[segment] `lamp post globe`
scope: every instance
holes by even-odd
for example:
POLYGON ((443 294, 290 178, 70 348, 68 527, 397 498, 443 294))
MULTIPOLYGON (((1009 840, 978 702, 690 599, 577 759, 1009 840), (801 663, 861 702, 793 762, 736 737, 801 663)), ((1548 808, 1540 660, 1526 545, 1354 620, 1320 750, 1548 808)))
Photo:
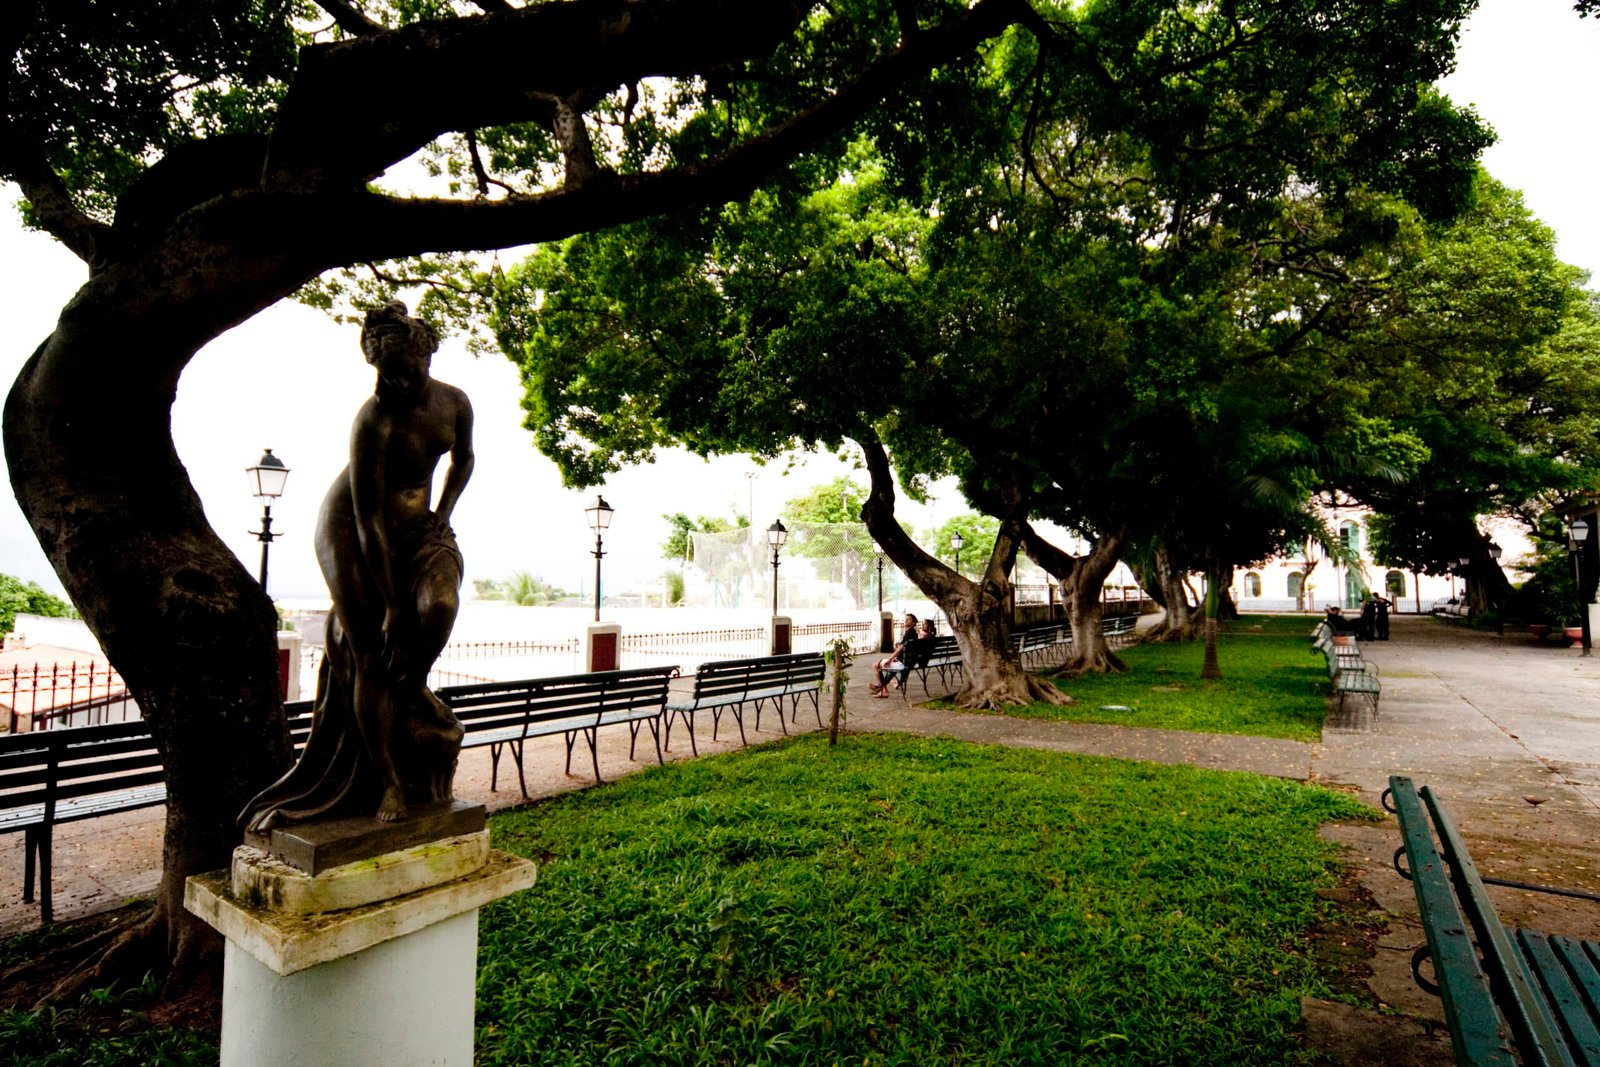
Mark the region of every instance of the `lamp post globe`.
POLYGON ((270 507, 283 494, 290 470, 268 447, 256 465, 246 468, 252 495, 263 502, 262 525, 260 531, 251 531, 262 543, 261 557, 259 569, 259 582, 264 592, 267 588, 269 548, 270 544, 278 535, 272 531, 270 507))

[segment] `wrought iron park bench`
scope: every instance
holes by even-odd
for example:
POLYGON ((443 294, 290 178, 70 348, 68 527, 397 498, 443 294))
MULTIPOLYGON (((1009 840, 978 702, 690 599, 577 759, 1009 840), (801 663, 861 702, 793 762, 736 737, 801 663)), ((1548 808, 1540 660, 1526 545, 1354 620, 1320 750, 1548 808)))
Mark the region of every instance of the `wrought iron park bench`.
POLYGON ((566 748, 565 772, 570 775, 573 746, 580 735, 590 747, 596 781, 601 781, 597 749, 599 728, 626 724, 630 731, 629 759, 633 759, 640 727, 648 725, 656 745, 658 762, 662 762, 661 719, 671 678, 678 676, 679 667, 670 666, 445 687, 435 692, 449 706, 465 728, 462 748, 490 747, 492 791, 497 788, 498 766, 503 752, 509 751, 515 763, 523 797, 528 797, 523 760, 525 742, 530 738, 563 734, 566 748))
POLYGON ((900 685, 902 697, 909 701, 908 695, 910 675, 914 673, 918 675, 924 689, 925 696, 932 696, 928 683, 929 671, 938 671, 942 686, 948 685, 948 675, 959 676, 965 667, 956 638, 952 635, 942 635, 933 638, 931 643, 925 644, 906 661, 906 669, 901 676, 900 685))
POLYGON ((787 733, 783 717, 785 699, 792 703, 791 718, 797 717, 800 700, 809 696, 821 727, 819 693, 825 673, 825 660, 819 652, 782 655, 703 663, 696 669, 693 691, 689 697, 668 703, 665 710, 667 747, 670 751, 670 732, 675 719, 682 721, 690 736, 692 750, 697 753, 692 720, 697 711, 709 711, 713 718, 713 741, 717 735, 721 713, 732 712, 738 725, 742 743, 748 744, 742 713, 746 704, 753 704, 756 712, 755 728, 759 730, 762 707, 769 701, 776 705, 781 729, 787 733))
MULTIPOLYGON (((53 831, 56 825, 165 804, 166 788, 160 757, 145 721, 137 721, 48 730, 0 736, 0 832, 24 833, 24 903, 32 903, 37 878, 42 923, 53 921, 52 872, 53 831)), ((310 728, 311 701, 286 704, 292 742, 297 752, 310 728)))
POLYGON ((1323 622, 1313 633, 1313 651, 1321 653, 1325 659, 1331 691, 1338 695, 1341 711, 1347 696, 1355 694, 1369 701, 1375 717, 1381 693, 1381 683, 1377 666, 1364 660, 1353 635, 1342 638, 1323 622))
POLYGON ((1417 983, 1442 999, 1457 1064, 1464 1065, 1600 1065, 1600 943, 1503 926, 1484 887, 1489 884, 1600 901, 1600 895, 1484 877, 1478 871, 1451 816, 1429 786, 1417 787, 1411 778, 1392 775, 1382 802, 1398 818, 1403 845, 1395 852, 1395 869, 1412 882, 1427 940, 1412 958, 1417 983), (1427 980, 1420 971, 1423 960, 1431 958, 1434 980, 1427 980))

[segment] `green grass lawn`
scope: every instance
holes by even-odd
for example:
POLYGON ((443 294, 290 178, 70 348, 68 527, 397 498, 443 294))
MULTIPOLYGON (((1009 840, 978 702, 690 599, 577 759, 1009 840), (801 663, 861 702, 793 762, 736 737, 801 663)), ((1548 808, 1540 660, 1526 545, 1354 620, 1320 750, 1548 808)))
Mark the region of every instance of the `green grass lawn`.
POLYGON ((1204 643, 1136 645, 1118 653, 1130 668, 1126 674, 1057 678, 1057 684, 1077 702, 1069 707, 1035 704, 1009 710, 1007 714, 1039 718, 1283 738, 1305 741, 1319 741, 1326 708, 1323 694, 1327 681, 1324 661, 1311 650, 1308 635, 1313 622, 1305 616, 1272 617, 1248 616, 1219 634, 1219 661, 1223 677, 1220 681, 1200 681, 1204 643))
MULTIPOLYGON (((1331 994, 1303 936, 1319 914, 1315 888, 1332 882, 1332 848, 1315 833, 1322 821, 1366 813, 1344 795, 1250 775, 896 736, 848 736, 832 751, 815 735, 736 753, 673 764, 491 819, 496 845, 541 861, 539 884, 484 911, 481 929, 477 1061, 481 1065, 604 1064, 1284 1064, 1308 1060, 1297 1039, 1300 996, 1331 994)), ((0 1013, 0 1044, 16 1064, 86 1067, 130 1063, 215 1063, 214 1036, 148 1025, 134 993, 123 1012, 0 1013)))
POLYGON ((537 888, 487 910, 481 937, 479 1064, 841 1064, 1286 1063, 1302 1058, 1295 1034, 1301 995, 1328 992, 1298 939, 1314 918, 1314 889, 1330 880, 1330 847, 1315 835, 1319 823, 1364 810, 1338 794, 1253 776, 940 741, 871 735, 849 737, 833 752, 818 737, 672 766, 494 819, 497 844, 544 862, 537 888))

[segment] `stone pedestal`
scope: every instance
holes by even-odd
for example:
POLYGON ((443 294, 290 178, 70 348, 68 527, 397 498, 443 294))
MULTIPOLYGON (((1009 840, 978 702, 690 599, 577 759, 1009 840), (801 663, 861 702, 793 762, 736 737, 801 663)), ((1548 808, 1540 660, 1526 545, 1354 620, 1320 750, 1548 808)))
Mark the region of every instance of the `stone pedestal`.
POLYGON ((595 623, 587 626, 584 651, 585 673, 620 670, 621 625, 614 623, 595 623))
POLYGON ((884 611, 880 613, 879 626, 879 652, 888 653, 892 652, 895 646, 894 618, 892 612, 884 611))
POLYGON ((226 938, 221 1061, 223 1067, 347 1065, 361 1063, 430 1064, 468 1067, 472 1064, 478 908, 533 884, 537 868, 532 862, 489 849, 480 806, 456 803, 430 815, 436 827, 459 830, 477 820, 478 829, 420 842, 417 826, 348 819, 278 830, 236 850, 231 868, 188 879, 185 906, 226 938))
POLYGON ((792 653, 792 620, 785 616, 772 616, 769 623, 769 647, 771 655, 786 655, 792 653))
POLYGON ((279 658, 280 685, 284 700, 290 702, 301 700, 301 670, 302 638, 300 634, 292 631, 279 631, 277 635, 279 658))

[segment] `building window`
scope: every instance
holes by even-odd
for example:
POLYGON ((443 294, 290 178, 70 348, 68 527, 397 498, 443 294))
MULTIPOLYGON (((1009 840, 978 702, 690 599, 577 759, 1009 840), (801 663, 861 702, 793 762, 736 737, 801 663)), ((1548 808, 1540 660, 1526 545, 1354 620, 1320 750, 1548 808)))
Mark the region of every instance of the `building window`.
POLYGON ((1287 577, 1287 582, 1286 589, 1288 597, 1297 599, 1301 596, 1303 585, 1304 577, 1301 573, 1295 572, 1291 572, 1287 577))
POLYGON ((1259 574, 1253 571, 1246 574, 1244 580, 1244 595, 1247 597, 1258 598, 1261 596, 1261 578, 1259 574))
POLYGON ((1345 542, 1353 552, 1360 554, 1362 550, 1361 529, 1358 523, 1347 520, 1340 525, 1339 534, 1341 541, 1345 542))
POLYGON ((1388 570, 1385 577, 1385 587, 1388 594, 1391 598, 1403 598, 1406 594, 1406 585, 1405 574, 1398 570, 1388 570))

